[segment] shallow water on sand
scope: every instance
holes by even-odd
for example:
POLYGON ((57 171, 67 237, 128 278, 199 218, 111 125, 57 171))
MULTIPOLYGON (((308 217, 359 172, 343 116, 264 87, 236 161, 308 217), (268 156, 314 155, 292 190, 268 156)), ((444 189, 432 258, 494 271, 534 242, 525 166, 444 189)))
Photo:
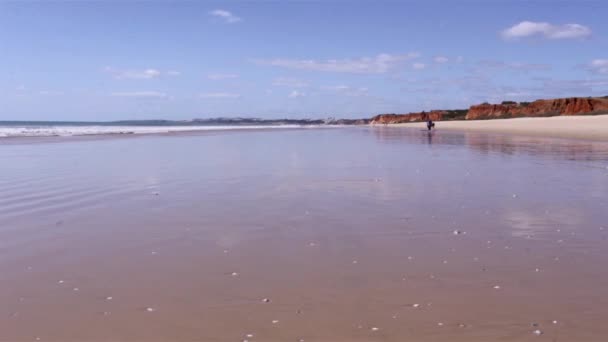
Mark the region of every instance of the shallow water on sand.
POLYGON ((57 138, 61 143, 27 140, 0 143, 0 341, 99 341, 104 340, 179 341, 603 341, 608 335, 608 212, 608 144, 437 131, 431 135, 421 130, 383 127, 239 132, 102 139, 57 138))

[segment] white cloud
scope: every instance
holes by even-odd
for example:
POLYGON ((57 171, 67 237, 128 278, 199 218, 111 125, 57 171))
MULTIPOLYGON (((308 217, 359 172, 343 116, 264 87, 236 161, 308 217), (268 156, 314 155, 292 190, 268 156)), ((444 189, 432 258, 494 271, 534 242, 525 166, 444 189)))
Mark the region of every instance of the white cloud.
POLYGON ((435 63, 444 64, 442 63, 446 63, 450 60, 447 57, 443 56, 437 56, 433 59, 435 63))
POLYGON ((589 70, 590 70, 597 73, 604 74, 608 74, 608 59, 594 59, 589 65, 589 70))
POLYGON ((545 22, 539 22, 523 21, 515 25, 506 29, 501 32, 502 37, 506 39, 515 39, 535 36, 539 36, 550 39, 565 39, 584 38, 589 36, 593 33, 589 27, 578 24, 573 24, 555 25, 545 22))
POLYGON ((272 84, 275 86, 281 86, 293 88, 298 88, 307 87, 308 83, 304 81, 298 79, 292 78, 275 78, 272 84))
POLYGON ((234 93, 218 92, 214 92, 212 93, 203 93, 199 95, 199 97, 209 99, 235 99, 241 97, 241 95, 239 94, 234 93))
POLYGON ((484 60, 477 63, 478 69, 503 69, 517 71, 550 70, 551 66, 547 64, 530 63, 512 62, 508 62, 488 60, 484 60))
POLYGON ((38 92, 40 93, 38 94, 43 95, 50 95, 48 96, 57 95, 61 95, 65 94, 61 91, 46 90, 42 90, 38 92))
POLYGON ((179 71, 171 71, 163 72, 157 69, 152 68, 144 69, 116 69, 112 67, 105 67, 104 71, 110 74, 117 79, 142 79, 140 80, 148 79, 154 79, 160 77, 164 75, 169 76, 177 76, 181 74, 179 71))
POLYGON ((124 97, 145 98, 166 98, 167 94, 162 92, 152 91, 135 91, 133 92, 115 92, 111 94, 111 96, 120 97, 124 97))
POLYGON ((318 60, 284 59, 261 60, 257 61, 260 64, 286 68, 314 71, 333 72, 347 73, 370 74, 376 73, 377 74, 389 72, 408 60, 418 57, 418 53, 410 53, 401 55, 381 54, 374 57, 364 57, 356 59, 340 59, 318 60))
POLYGON ((208 13, 211 15, 219 18, 230 24, 235 23, 242 21, 241 17, 236 16, 227 10, 217 9, 210 12, 208 13))
POLYGON ((325 86, 321 87, 322 89, 335 91, 339 91, 346 90, 350 89, 350 87, 346 85, 338 85, 334 86, 325 86))
POLYGON ((414 63, 413 62, 412 67, 417 70, 421 70, 425 68, 426 66, 426 64, 422 63, 414 63))
POLYGON ((219 80, 234 79, 240 77, 236 74, 224 74, 219 73, 215 74, 211 74, 207 75, 207 78, 211 80, 219 80))
POLYGON ((307 96, 305 95, 307 94, 294 90, 287 96, 290 98, 295 98, 307 96))
POLYGON ((362 96, 367 96, 368 94, 368 88, 364 87, 360 87, 356 88, 350 86, 344 85, 338 85, 334 86, 325 86, 321 87, 322 89, 336 92, 342 95, 355 97, 362 96))

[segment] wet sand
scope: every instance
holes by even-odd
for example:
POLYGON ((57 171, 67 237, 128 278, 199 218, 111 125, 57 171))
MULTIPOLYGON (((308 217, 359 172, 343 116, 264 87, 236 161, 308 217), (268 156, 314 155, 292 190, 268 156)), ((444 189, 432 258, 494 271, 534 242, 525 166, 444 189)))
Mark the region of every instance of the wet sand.
POLYGON ((417 130, 386 127, 357 128, 246 132, 102 139, 75 139, 53 142, 0 144, 0 341, 292 341, 603 341, 608 335, 608 274, 604 270, 608 260, 608 143, 437 130, 431 134, 417 130))
MULTIPOLYGON (((578 139, 598 141, 608 141, 608 115, 598 115, 594 116, 564 116, 537 118, 522 118, 487 120, 455 121, 449 121, 437 122, 436 127, 443 130, 450 130, 493 133, 511 134, 531 136, 542 136, 546 137, 578 139)), ((409 123, 405 124, 397 124, 390 126, 418 127, 426 129, 425 123, 409 123)))

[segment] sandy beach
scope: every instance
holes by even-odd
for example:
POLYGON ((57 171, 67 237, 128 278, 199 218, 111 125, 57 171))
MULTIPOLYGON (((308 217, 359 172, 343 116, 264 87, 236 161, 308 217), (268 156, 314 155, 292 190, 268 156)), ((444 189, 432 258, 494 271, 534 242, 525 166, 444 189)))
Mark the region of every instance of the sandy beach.
MULTIPOLYGON (((441 121, 436 123, 436 128, 443 130, 450 130, 493 133, 522 135, 529 136, 536 136, 603 141, 608 141, 608 115, 599 115, 595 116, 563 116, 536 118, 525 118, 482 120, 460 121, 441 121)), ((404 124, 395 124, 389 126, 418 127, 425 128, 425 123, 408 123, 404 124)))
POLYGON ((391 127, 354 127, 337 129, 270 130, 94 139, 73 137, 57 143, 39 142, 0 144, 0 158, 3 162, 0 192, 0 341, 9 341, 385 341, 601 341, 608 333, 604 318, 608 316, 608 276, 601 266, 608 263, 605 209, 608 205, 608 147, 607 143, 440 130, 432 133, 391 127))

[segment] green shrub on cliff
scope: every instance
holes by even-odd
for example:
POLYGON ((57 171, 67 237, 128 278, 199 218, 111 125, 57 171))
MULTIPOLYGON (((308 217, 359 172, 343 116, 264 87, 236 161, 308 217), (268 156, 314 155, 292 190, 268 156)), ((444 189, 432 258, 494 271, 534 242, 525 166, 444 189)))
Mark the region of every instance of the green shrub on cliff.
POLYGON ((466 114, 467 116, 468 110, 466 109, 461 109, 457 110, 446 110, 442 117, 442 120, 465 120, 466 114))

